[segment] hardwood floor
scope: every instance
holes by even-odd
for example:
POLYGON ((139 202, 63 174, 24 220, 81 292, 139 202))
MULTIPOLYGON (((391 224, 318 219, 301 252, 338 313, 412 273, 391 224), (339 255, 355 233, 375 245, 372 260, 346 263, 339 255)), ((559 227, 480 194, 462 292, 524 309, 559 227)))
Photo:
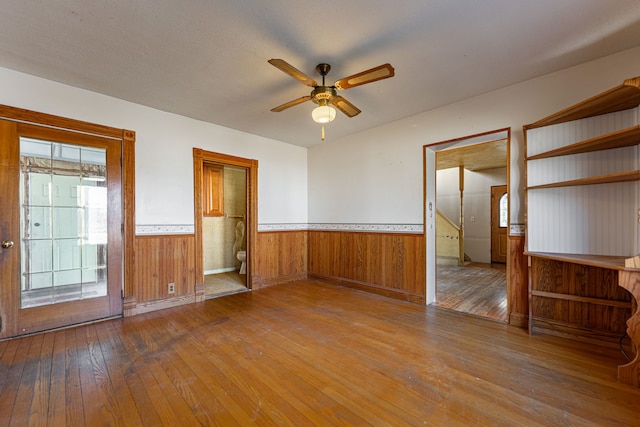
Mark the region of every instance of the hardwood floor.
POLYGON ((316 425, 399 426, 434 425, 458 426, 513 425, 534 426, 567 425, 629 426, 639 424, 640 390, 616 382, 616 366, 624 361, 617 350, 544 335, 530 336, 522 329, 446 310, 409 303, 323 283, 300 281, 154 312, 0 342, 0 426, 13 425, 117 425, 136 426, 245 425, 296 426, 316 425))
POLYGON ((437 265, 436 306, 505 322, 507 321, 506 272, 506 266, 501 264, 491 264, 471 263, 465 266, 449 265, 437 265))

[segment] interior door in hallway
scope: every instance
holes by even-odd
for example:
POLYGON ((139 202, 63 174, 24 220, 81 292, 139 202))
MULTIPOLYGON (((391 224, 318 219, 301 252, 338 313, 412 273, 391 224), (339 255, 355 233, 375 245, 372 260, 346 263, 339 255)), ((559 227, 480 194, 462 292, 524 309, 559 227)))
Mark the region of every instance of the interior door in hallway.
POLYGON ((506 263, 507 259, 507 238, 508 216, 508 194, 506 185, 491 186, 491 263, 506 263))
POLYGON ((0 261, 0 314, 1 318, 0 337, 10 337, 122 314, 122 260, 121 141, 57 129, 0 120, 0 190, 3 202, 0 211, 1 236, 0 261))

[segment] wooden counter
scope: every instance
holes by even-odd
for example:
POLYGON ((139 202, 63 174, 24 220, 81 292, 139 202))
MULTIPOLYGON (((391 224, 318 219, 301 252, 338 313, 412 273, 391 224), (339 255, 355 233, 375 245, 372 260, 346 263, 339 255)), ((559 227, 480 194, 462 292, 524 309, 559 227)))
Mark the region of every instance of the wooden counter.
MULTIPOLYGON (((640 298, 640 256, 628 258, 620 257, 552 253, 526 252, 530 259, 531 270, 529 287, 530 309, 529 323, 531 333, 534 328, 534 323, 546 316, 553 315, 553 310, 535 303, 535 299, 558 302, 560 304, 590 306, 589 310, 577 314, 573 318, 581 332, 589 333, 592 338, 605 335, 602 331, 590 324, 579 324, 580 321, 594 321, 588 317, 594 313, 600 313, 604 316, 615 317, 612 313, 617 312, 616 316, 630 311, 631 315, 626 321, 626 331, 635 348, 635 358, 630 362, 618 367, 618 381, 640 387, 640 316, 638 305, 640 298), (613 283, 631 293, 631 301, 613 288, 599 293, 595 286, 604 288, 613 283), (583 282, 572 285, 566 284, 575 280, 583 282), (597 282, 592 277, 598 277, 597 282)), ((573 313, 581 311, 574 307, 564 311, 573 313)))

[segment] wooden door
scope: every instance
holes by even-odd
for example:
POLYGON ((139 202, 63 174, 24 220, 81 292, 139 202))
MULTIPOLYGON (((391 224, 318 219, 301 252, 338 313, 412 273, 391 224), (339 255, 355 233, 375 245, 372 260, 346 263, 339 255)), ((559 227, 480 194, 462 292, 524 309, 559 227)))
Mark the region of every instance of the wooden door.
POLYGON ((507 257, 507 240, 508 218, 508 197, 506 184, 500 186, 491 186, 491 263, 506 263, 507 257))
POLYGON ((0 311, 0 337, 10 337, 122 314, 122 254, 121 141, 51 128, 0 120, 0 192, 2 199, 0 210, 0 311))

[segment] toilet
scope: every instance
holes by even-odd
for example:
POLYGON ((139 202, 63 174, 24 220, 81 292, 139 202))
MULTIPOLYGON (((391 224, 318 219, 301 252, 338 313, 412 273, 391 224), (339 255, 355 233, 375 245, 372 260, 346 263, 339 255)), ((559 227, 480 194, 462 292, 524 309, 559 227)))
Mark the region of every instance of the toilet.
POLYGON ((241 266, 239 272, 241 274, 246 274, 246 250, 242 250, 237 252, 237 260, 241 262, 241 266))
POLYGON ((235 242, 233 246, 233 250, 236 255, 237 260, 240 262, 240 267, 239 274, 246 274, 246 250, 241 250, 243 245, 243 241, 245 230, 245 225, 243 221, 239 221, 236 225, 235 230, 235 242))

